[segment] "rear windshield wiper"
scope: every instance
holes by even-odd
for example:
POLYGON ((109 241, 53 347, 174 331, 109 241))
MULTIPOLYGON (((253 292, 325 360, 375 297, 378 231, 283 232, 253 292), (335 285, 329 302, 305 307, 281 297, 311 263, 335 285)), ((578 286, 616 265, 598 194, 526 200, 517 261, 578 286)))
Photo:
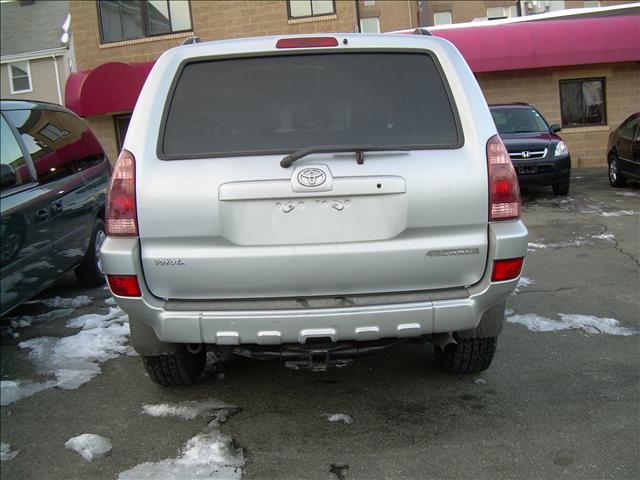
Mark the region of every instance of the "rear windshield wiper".
POLYGON ((364 163, 364 151, 407 151, 411 150, 408 146, 374 145, 338 145, 312 146, 303 148, 291 153, 283 158, 280 163, 281 167, 286 168, 290 167, 292 163, 310 154, 317 153, 330 153, 355 152, 358 165, 364 163))

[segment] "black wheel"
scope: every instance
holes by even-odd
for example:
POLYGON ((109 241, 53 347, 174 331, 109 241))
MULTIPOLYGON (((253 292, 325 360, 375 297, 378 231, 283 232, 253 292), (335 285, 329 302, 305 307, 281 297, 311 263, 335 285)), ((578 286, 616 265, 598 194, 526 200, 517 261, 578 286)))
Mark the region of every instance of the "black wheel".
POLYGON ((559 195, 563 196, 568 194, 570 187, 570 183, 568 179, 567 181, 559 182, 553 184, 552 187, 553 192, 555 195, 559 195))
POLYGON ((163 386, 181 386, 190 385, 196 382, 202 373, 204 369, 206 361, 206 349, 202 348, 196 353, 192 353, 181 347, 178 351, 172 354, 164 354, 153 356, 142 356, 144 366, 151 379, 156 383, 163 386))
POLYGON ((79 284, 83 286, 92 287, 103 285, 106 281, 102 269, 102 264, 100 258, 100 249, 106 237, 104 222, 98 217, 94 223, 90 244, 81 263, 75 269, 75 274, 79 284))
POLYGON ((618 160, 616 155, 612 153, 609 158, 608 167, 608 176, 610 185, 615 188, 623 187, 626 183, 626 179, 622 175, 619 169, 618 160))
POLYGON ((488 337, 484 338, 456 338, 457 344, 457 348, 445 351, 435 345, 435 351, 438 362, 443 370, 448 373, 457 374, 470 374, 479 372, 487 369, 490 365, 493 359, 497 345, 497 337, 488 337))

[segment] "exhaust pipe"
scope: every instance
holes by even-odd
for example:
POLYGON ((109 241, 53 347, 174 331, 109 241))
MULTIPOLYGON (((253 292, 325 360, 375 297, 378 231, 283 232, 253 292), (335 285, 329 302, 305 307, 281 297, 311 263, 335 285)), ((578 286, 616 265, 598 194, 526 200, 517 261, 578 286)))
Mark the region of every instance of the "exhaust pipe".
POLYGON ((192 354, 199 354, 202 349, 202 344, 187 344, 186 347, 187 352, 191 353, 192 354))
POLYGON ((457 347, 457 343, 450 332, 445 333, 433 334, 430 339, 431 343, 435 346, 439 347, 443 351, 448 354, 452 354, 456 351, 457 347))

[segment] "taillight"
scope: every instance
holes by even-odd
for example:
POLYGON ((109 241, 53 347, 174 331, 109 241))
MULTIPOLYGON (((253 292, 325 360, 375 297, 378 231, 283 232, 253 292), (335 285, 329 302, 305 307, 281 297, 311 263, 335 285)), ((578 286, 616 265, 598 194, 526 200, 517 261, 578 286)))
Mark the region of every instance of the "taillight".
POLYGON ((118 296, 129 297, 141 297, 141 292, 136 275, 107 275, 108 284, 113 294, 118 296))
POLYGON ((325 47, 331 47, 338 46, 338 40, 333 37, 302 37, 300 38, 291 38, 279 39, 276 44, 276 48, 282 49, 289 48, 302 48, 325 47))
POLYGON ((508 153, 499 136, 495 135, 489 139, 486 146, 488 167, 489 185, 489 221, 518 219, 520 215, 521 202, 517 176, 508 153))
POLYGON ((494 262, 491 280, 495 282, 514 279, 520 275, 522 269, 524 258, 514 258, 516 259, 495 260, 494 262))
POLYGON ((106 212, 106 234, 112 236, 138 236, 135 185, 135 159, 132 153, 123 149, 117 160, 112 176, 108 192, 106 212))

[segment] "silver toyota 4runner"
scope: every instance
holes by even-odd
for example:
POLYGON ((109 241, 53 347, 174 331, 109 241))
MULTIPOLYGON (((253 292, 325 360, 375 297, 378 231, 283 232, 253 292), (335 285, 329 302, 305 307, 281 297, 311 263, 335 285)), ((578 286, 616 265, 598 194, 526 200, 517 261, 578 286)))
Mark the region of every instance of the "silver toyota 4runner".
POLYGON ((109 190, 106 240, 101 251, 104 269, 117 304, 129 314, 132 342, 152 379, 165 386, 194 383, 203 371, 207 350, 223 361, 232 353, 258 358, 282 358, 290 367, 322 370, 331 365, 344 366, 355 357, 414 340, 431 342, 441 366, 450 373, 473 373, 489 367, 504 320, 505 299, 516 287, 527 248, 527 231, 520 218, 520 199, 516 175, 476 80, 458 50, 445 40, 426 36, 338 34, 326 36, 265 37, 195 44, 171 49, 159 57, 139 97, 109 190))

